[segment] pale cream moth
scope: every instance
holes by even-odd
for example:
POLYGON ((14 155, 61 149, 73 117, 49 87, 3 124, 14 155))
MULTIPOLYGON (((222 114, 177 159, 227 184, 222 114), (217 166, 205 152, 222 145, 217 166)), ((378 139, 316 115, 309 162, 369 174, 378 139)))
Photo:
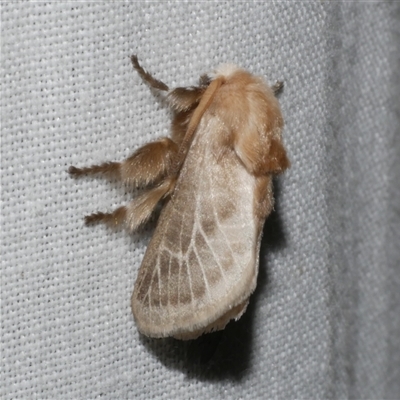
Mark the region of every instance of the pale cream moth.
POLYGON ((272 177, 290 167, 281 136, 284 121, 275 94, 283 85, 279 82, 271 88, 261 79, 232 64, 222 65, 210 74, 201 77, 198 86, 170 89, 167 85, 153 77, 141 67, 136 56, 131 56, 133 66, 145 82, 152 88, 166 93, 165 100, 174 113, 170 138, 166 137, 141 147, 123 162, 109 162, 85 168, 70 167, 69 173, 74 176, 101 174, 118 179, 129 185, 152 187, 125 206, 121 207, 110 213, 96 213, 85 217, 86 224, 101 222, 113 226, 124 226, 132 232, 147 221, 158 204, 162 205, 158 223, 139 270, 132 297, 132 309, 139 331, 148 336, 158 338, 171 336, 180 339, 193 339, 204 333, 223 329, 231 319, 239 319, 246 309, 250 296, 255 289, 258 271, 260 243, 264 221, 273 208, 272 177))

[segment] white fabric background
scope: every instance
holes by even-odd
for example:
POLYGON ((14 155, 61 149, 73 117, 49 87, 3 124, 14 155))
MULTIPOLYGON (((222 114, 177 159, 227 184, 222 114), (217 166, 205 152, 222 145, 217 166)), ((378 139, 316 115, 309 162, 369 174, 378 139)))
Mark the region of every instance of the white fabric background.
POLYGON ((1 399, 191 399, 398 398, 400 391, 400 207, 400 154, 399 93, 400 8, 397 2, 335 4, 320 1, 291 4, 251 2, 144 3, 12 2, 1 4, 1 202, 1 399), (96 179, 71 180, 66 172, 69 165, 83 165, 125 158, 142 144, 168 133, 169 114, 133 71, 128 56, 136 52, 143 65, 170 86, 196 84, 199 75, 224 62, 233 62, 274 82, 283 78, 286 86, 280 98, 286 122, 284 138, 293 167, 277 181, 277 208, 265 226, 258 288, 244 317, 220 334, 205 336, 197 341, 184 343, 172 340, 148 340, 137 334, 130 308, 130 295, 151 229, 132 236, 100 227, 83 227, 83 216, 97 210, 110 210, 133 197, 123 186, 96 179))

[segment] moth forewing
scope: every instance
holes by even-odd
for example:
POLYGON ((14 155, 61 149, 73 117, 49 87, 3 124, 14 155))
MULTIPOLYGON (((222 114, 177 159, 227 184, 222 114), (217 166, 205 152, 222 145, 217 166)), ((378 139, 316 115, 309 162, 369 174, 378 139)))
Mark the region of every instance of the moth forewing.
POLYGON ((203 117, 187 155, 172 197, 160 215, 157 227, 142 262, 132 298, 132 308, 139 328, 144 334, 155 337, 171 336, 188 339, 196 337, 204 332, 224 328, 229 320, 240 316, 247 304, 247 300, 255 287, 258 268, 258 256, 260 233, 259 224, 254 211, 255 198, 254 191, 256 178, 245 169, 233 150, 228 151, 222 161, 217 159, 214 145, 209 145, 217 140, 219 122, 209 113, 203 117))
POLYGON ((175 113, 172 125, 172 139, 166 138, 143 147, 122 163, 108 163, 87 168, 71 167, 70 173, 75 176, 100 173, 113 176, 127 183, 143 183, 155 186, 135 201, 110 213, 97 213, 87 217, 87 222, 101 222, 113 225, 124 224, 132 230, 145 223, 159 201, 164 201, 158 223, 139 270, 132 297, 132 310, 139 329, 143 334, 153 337, 174 337, 180 339, 192 339, 211 331, 223 329, 230 320, 241 317, 256 286, 262 226, 273 205, 272 176, 285 170, 290 165, 281 140, 283 121, 278 102, 274 95, 278 86, 268 87, 261 79, 233 65, 222 65, 211 75, 201 78, 200 87, 172 89, 146 72, 133 56, 133 65, 145 82, 155 89, 168 92, 166 99, 175 113))

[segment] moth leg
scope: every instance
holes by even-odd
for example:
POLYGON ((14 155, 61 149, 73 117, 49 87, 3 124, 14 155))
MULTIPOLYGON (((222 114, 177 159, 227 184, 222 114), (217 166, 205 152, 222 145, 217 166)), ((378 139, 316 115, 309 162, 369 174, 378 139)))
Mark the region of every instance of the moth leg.
POLYGON ((180 145, 187 131, 190 120, 204 93, 206 86, 199 86, 201 87, 176 88, 169 92, 167 99, 170 106, 175 112, 171 128, 171 138, 180 145))
POLYGON ((142 185, 147 185, 157 181, 167 174, 178 151, 179 147, 174 141, 169 138, 164 138, 145 145, 139 149, 131 156, 123 162, 120 168, 120 172, 122 181, 129 184, 137 186, 142 185))
POLYGON ((128 230, 132 232, 142 225, 147 222, 159 202, 171 194, 175 188, 176 178, 167 178, 154 188, 145 192, 126 206, 119 207, 111 213, 98 212, 85 217, 85 224, 87 225, 99 223, 104 223, 111 227, 116 228, 123 225, 128 228, 128 230))
POLYGON ((85 175, 92 175, 101 174, 121 181, 127 184, 135 186, 143 185, 147 185, 156 181, 166 175, 172 163, 174 157, 178 151, 178 146, 174 141, 169 138, 162 138, 162 139, 145 145, 139 149, 123 162, 107 162, 99 165, 95 165, 88 167, 79 168, 71 166, 67 172, 74 177, 79 177, 85 175))
POLYGON ((192 109, 197 106, 201 99, 204 93, 208 86, 192 86, 190 87, 180 87, 173 89, 168 93, 167 98, 168 103, 172 109, 178 112, 187 111, 192 109))
POLYGON ((138 59, 136 55, 132 55, 131 57, 131 61, 134 68, 145 83, 146 83, 151 87, 158 90, 164 91, 168 91, 170 89, 169 88, 166 84, 159 80, 153 77, 151 74, 144 70, 144 69, 139 63, 138 59))
POLYGON ((171 136, 174 141, 175 142, 179 145, 180 145, 185 135, 188 128, 188 126, 194 110, 191 110, 187 111, 177 112, 174 117, 172 121, 171 128, 171 136))
POLYGON ((84 217, 85 225, 90 225, 99 223, 103 223, 108 225, 111 227, 117 227, 121 226, 124 222, 126 218, 126 208, 127 207, 123 206, 118 208, 111 213, 98 212, 88 215, 84 217))
MULTIPOLYGON (((209 82, 204 78, 202 78, 199 87, 194 86, 192 87, 179 87, 171 90, 167 96, 167 100, 170 106, 176 111, 186 111, 199 102, 209 82)), ((161 81, 155 78, 140 65, 136 55, 131 55, 131 61, 134 68, 145 83, 146 83, 153 89, 164 91, 169 91, 169 87, 161 81)))
POLYGON ((275 96, 276 95, 282 90, 284 86, 284 82, 282 81, 278 81, 270 88, 273 90, 275 96))

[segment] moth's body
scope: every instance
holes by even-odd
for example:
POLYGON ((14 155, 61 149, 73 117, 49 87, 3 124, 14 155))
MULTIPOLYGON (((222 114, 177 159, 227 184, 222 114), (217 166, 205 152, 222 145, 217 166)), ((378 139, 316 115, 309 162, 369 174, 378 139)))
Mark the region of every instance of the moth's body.
MULTIPOLYGON (((139 150, 123 163, 109 163, 84 169, 71 168, 70 172, 75 175, 101 173, 111 174, 129 183, 156 182, 157 186, 128 205, 108 214, 98 213, 88 217, 87 222, 104 222, 115 225, 125 222, 132 231, 147 220, 154 208, 161 199, 165 201, 156 229, 143 259, 132 297, 132 308, 139 330, 150 337, 172 336, 181 339, 191 339, 210 331, 223 329, 230 319, 238 319, 246 309, 250 295, 255 289, 258 270, 258 258, 263 222, 273 207, 272 174, 285 170, 290 165, 280 139, 283 121, 274 92, 258 78, 232 65, 219 67, 206 84, 195 88, 171 90, 167 98, 176 114, 173 124, 172 138, 152 143, 139 150)), ((168 90, 167 86, 146 73, 133 57, 133 64, 144 80, 157 89, 168 90)))

